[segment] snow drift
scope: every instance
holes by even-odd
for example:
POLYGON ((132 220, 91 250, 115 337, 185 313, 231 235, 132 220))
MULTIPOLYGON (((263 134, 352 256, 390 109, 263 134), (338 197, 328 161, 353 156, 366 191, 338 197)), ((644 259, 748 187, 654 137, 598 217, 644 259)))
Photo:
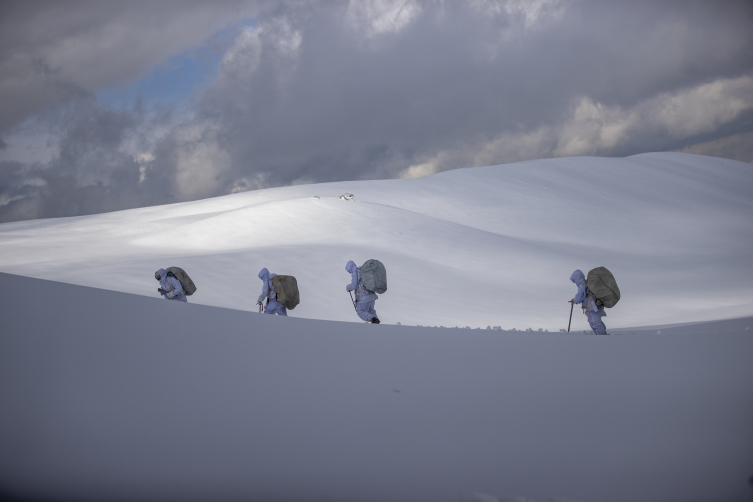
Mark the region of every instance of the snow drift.
MULTIPOLYGON (((387 269, 390 290, 377 301, 378 316, 386 323, 558 330, 567 326, 568 303, 576 291, 568 279, 573 270, 605 266, 614 273, 624 297, 617 307, 608 311, 607 327, 701 321, 753 315, 753 196, 753 167, 746 163, 687 154, 665 153, 619 158, 563 158, 457 170, 414 180, 357 181, 267 189, 205 200, 82 217, 0 224, 0 269, 4 272, 157 297, 153 271, 174 264, 187 270, 199 289, 189 302, 251 311, 262 286, 256 275, 261 268, 297 277, 302 302, 291 315, 314 319, 357 321, 344 286, 350 278, 343 268, 350 258, 360 264, 371 257, 382 261, 387 269), (345 192, 355 194, 352 201, 337 198, 345 192)), ((573 329, 588 329, 585 317, 576 312, 573 329)))
POLYGON ((2 329, 0 345, 0 494, 25 500, 128 501, 196 500, 526 502, 748 501, 747 479, 753 471, 753 342, 751 318, 606 337, 375 325, 276 317, 0 274, 2 329))

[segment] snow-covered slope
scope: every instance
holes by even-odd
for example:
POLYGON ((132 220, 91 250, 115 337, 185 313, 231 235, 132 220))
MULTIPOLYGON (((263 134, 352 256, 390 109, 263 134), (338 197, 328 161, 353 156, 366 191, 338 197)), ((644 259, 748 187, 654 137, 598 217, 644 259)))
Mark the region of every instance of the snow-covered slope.
MULTIPOLYGON (((415 180, 359 181, 288 187, 236 194, 207 200, 82 217, 0 224, 0 271, 157 297, 153 271, 173 264, 188 270, 199 289, 190 302, 251 311, 262 286, 256 275, 261 268, 298 277, 302 303, 290 315, 315 319, 357 321, 344 286, 350 278, 343 268, 348 260, 380 259, 387 267, 389 288, 376 304, 379 315, 386 323, 479 327, 494 326, 557 330, 566 327, 574 287, 568 279, 573 270, 605 266, 614 272, 624 297, 605 319, 608 327, 699 321, 753 315, 753 165, 735 161, 680 153, 660 153, 623 158, 563 158, 457 170, 415 180), (355 193, 355 201, 338 200, 343 192, 355 193)), ((573 329, 587 329, 584 316, 575 312, 573 329)))
POLYGON ((279 501, 586 502, 749 501, 747 479, 753 472, 753 318, 609 337, 386 326, 274 317, 0 274, 2 329, 0 340, 0 494, 27 500, 115 501, 274 500, 279 501))

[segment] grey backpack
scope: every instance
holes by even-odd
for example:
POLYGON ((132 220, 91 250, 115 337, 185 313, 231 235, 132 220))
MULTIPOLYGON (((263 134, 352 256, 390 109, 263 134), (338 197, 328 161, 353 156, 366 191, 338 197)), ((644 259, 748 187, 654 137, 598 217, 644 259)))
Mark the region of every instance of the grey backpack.
POLYGON ((588 272, 587 279, 587 286, 590 291, 605 307, 610 308, 614 306, 620 299, 620 292, 615 279, 611 272, 604 267, 598 267, 588 272))
POLYGON ((186 295, 190 296, 195 293, 196 289, 197 289, 194 283, 188 275, 184 270, 178 267, 170 267, 166 269, 166 273, 171 273, 181 284, 186 295))
POLYGON ((387 290, 387 285, 386 270, 383 264, 379 260, 370 259, 365 262, 361 268, 361 280, 365 288, 376 293, 381 294, 387 290))
POLYGON ((277 301, 283 304, 288 309, 292 310, 300 303, 299 292, 296 279, 292 276, 281 275, 277 275, 272 278, 272 284, 275 290, 277 301))

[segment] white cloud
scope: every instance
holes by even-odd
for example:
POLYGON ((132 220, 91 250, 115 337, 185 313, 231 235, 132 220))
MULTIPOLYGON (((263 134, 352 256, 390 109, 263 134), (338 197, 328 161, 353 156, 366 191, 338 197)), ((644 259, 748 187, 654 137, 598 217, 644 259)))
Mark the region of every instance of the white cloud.
POLYGON ((440 153, 432 159, 426 162, 412 165, 400 172, 398 178, 405 179, 418 178, 431 175, 441 171, 444 153, 440 153))
POLYGON ((261 29, 257 27, 246 27, 239 35, 236 39, 232 47, 227 50, 222 59, 220 69, 223 74, 232 74, 239 77, 251 75, 258 67, 261 59, 262 45, 260 38, 261 29))
POLYGON ((178 143, 176 168, 174 184, 179 200, 192 200, 211 196, 216 193, 224 181, 223 175, 230 166, 231 160, 229 155, 221 149, 216 140, 216 132, 213 128, 196 125, 178 127, 175 132, 175 138, 178 143))
POLYGON ((674 137, 681 138, 714 130, 719 126, 735 119, 743 112, 753 109, 753 76, 743 76, 735 79, 721 79, 673 94, 666 94, 649 101, 646 107, 656 123, 674 137))
POLYGON ((229 192, 232 193, 239 193, 259 189, 268 188, 266 181, 269 175, 265 173, 258 173, 252 176, 245 177, 235 180, 229 192))
MULTIPOLYGON (((46 185, 45 181, 39 178, 30 178, 22 181, 22 186, 29 187, 42 187, 46 185)), ((13 201, 18 200, 25 198, 25 196, 21 195, 9 196, 5 194, 0 194, 0 206, 4 206, 13 201)))
POLYGON ((471 165, 476 166, 490 165, 547 157, 551 156, 551 146, 555 141, 552 127, 544 126, 531 131, 523 132, 504 132, 495 139, 474 150, 472 157, 471 165))
POLYGON ((293 180, 290 184, 294 186, 301 185, 315 184, 316 180, 310 177, 305 176, 293 180))
MULTIPOLYGON (((277 76, 280 82, 284 81, 289 78, 295 67, 303 39, 302 33, 294 28, 286 17, 265 19, 259 26, 245 28, 238 36, 232 46, 227 50, 222 59, 219 70, 219 74, 216 85, 233 87, 238 84, 242 86, 251 80, 261 64, 263 57, 269 57, 274 60, 274 65, 278 71, 277 76)), ((225 93, 238 92, 225 89, 225 93)))
POLYGON ((473 0, 470 5, 477 10, 487 15, 503 15, 510 16, 516 19, 520 19, 524 28, 530 28, 542 25, 544 21, 557 19, 563 15, 565 2, 561 0, 510 0, 506 1, 490 0, 473 0))
POLYGON ((610 107, 593 101, 588 98, 582 98, 575 108, 571 117, 560 128, 557 140, 557 146, 553 152, 553 156, 559 157, 564 156, 588 155, 606 149, 612 148, 618 145, 627 138, 627 134, 640 123, 640 115, 633 110, 625 112, 619 107, 610 107))
MULTIPOLYGON (((738 118, 742 113, 753 110, 753 77, 745 76, 737 78, 717 80, 671 93, 663 93, 625 109, 619 106, 609 106, 587 97, 577 99, 569 114, 558 124, 549 124, 527 131, 505 131, 492 140, 482 144, 469 154, 469 165, 489 165, 538 158, 589 155, 598 155, 628 144, 638 136, 647 134, 667 135, 680 139, 711 131, 738 118)), ((410 167, 404 174, 413 173, 433 174, 434 164, 428 163, 410 167)), ((714 151, 714 145, 703 145, 693 152, 714 151)), ((745 142, 737 139, 734 150, 744 152, 745 142)), ((729 154, 730 145, 726 143, 717 147, 729 154)))
POLYGON ((149 153, 141 153, 139 154, 133 155, 134 162, 136 162, 139 166, 139 183, 141 183, 145 180, 146 176, 146 172, 149 164, 154 161, 155 158, 153 154, 149 153))
POLYGON ((407 26, 410 22, 421 10, 421 7, 417 0, 351 0, 348 5, 346 17, 353 28, 367 37, 371 37, 384 33, 396 32, 407 26))
POLYGON ((274 18, 265 23, 264 28, 265 42, 272 48, 285 57, 293 57, 297 56, 302 42, 302 36, 301 32, 295 29, 286 18, 274 18))
POLYGON ((745 162, 753 163, 753 132, 748 132, 731 135, 725 138, 689 145, 676 151, 682 152, 733 159, 745 162))
POLYGON ((8 135, 3 138, 7 145, 5 149, 0 151, 0 160, 14 161, 26 163, 46 163, 53 159, 58 153, 58 137, 51 132, 49 127, 40 124, 36 121, 31 120, 27 120, 8 135))

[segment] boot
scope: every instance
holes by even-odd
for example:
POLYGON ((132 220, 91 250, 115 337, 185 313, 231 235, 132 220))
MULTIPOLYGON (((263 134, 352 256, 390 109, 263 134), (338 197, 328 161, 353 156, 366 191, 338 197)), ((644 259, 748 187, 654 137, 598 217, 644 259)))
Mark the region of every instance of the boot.
POLYGON ((371 323, 378 324, 380 323, 380 320, 378 318, 374 317, 373 319, 372 317, 371 323))

